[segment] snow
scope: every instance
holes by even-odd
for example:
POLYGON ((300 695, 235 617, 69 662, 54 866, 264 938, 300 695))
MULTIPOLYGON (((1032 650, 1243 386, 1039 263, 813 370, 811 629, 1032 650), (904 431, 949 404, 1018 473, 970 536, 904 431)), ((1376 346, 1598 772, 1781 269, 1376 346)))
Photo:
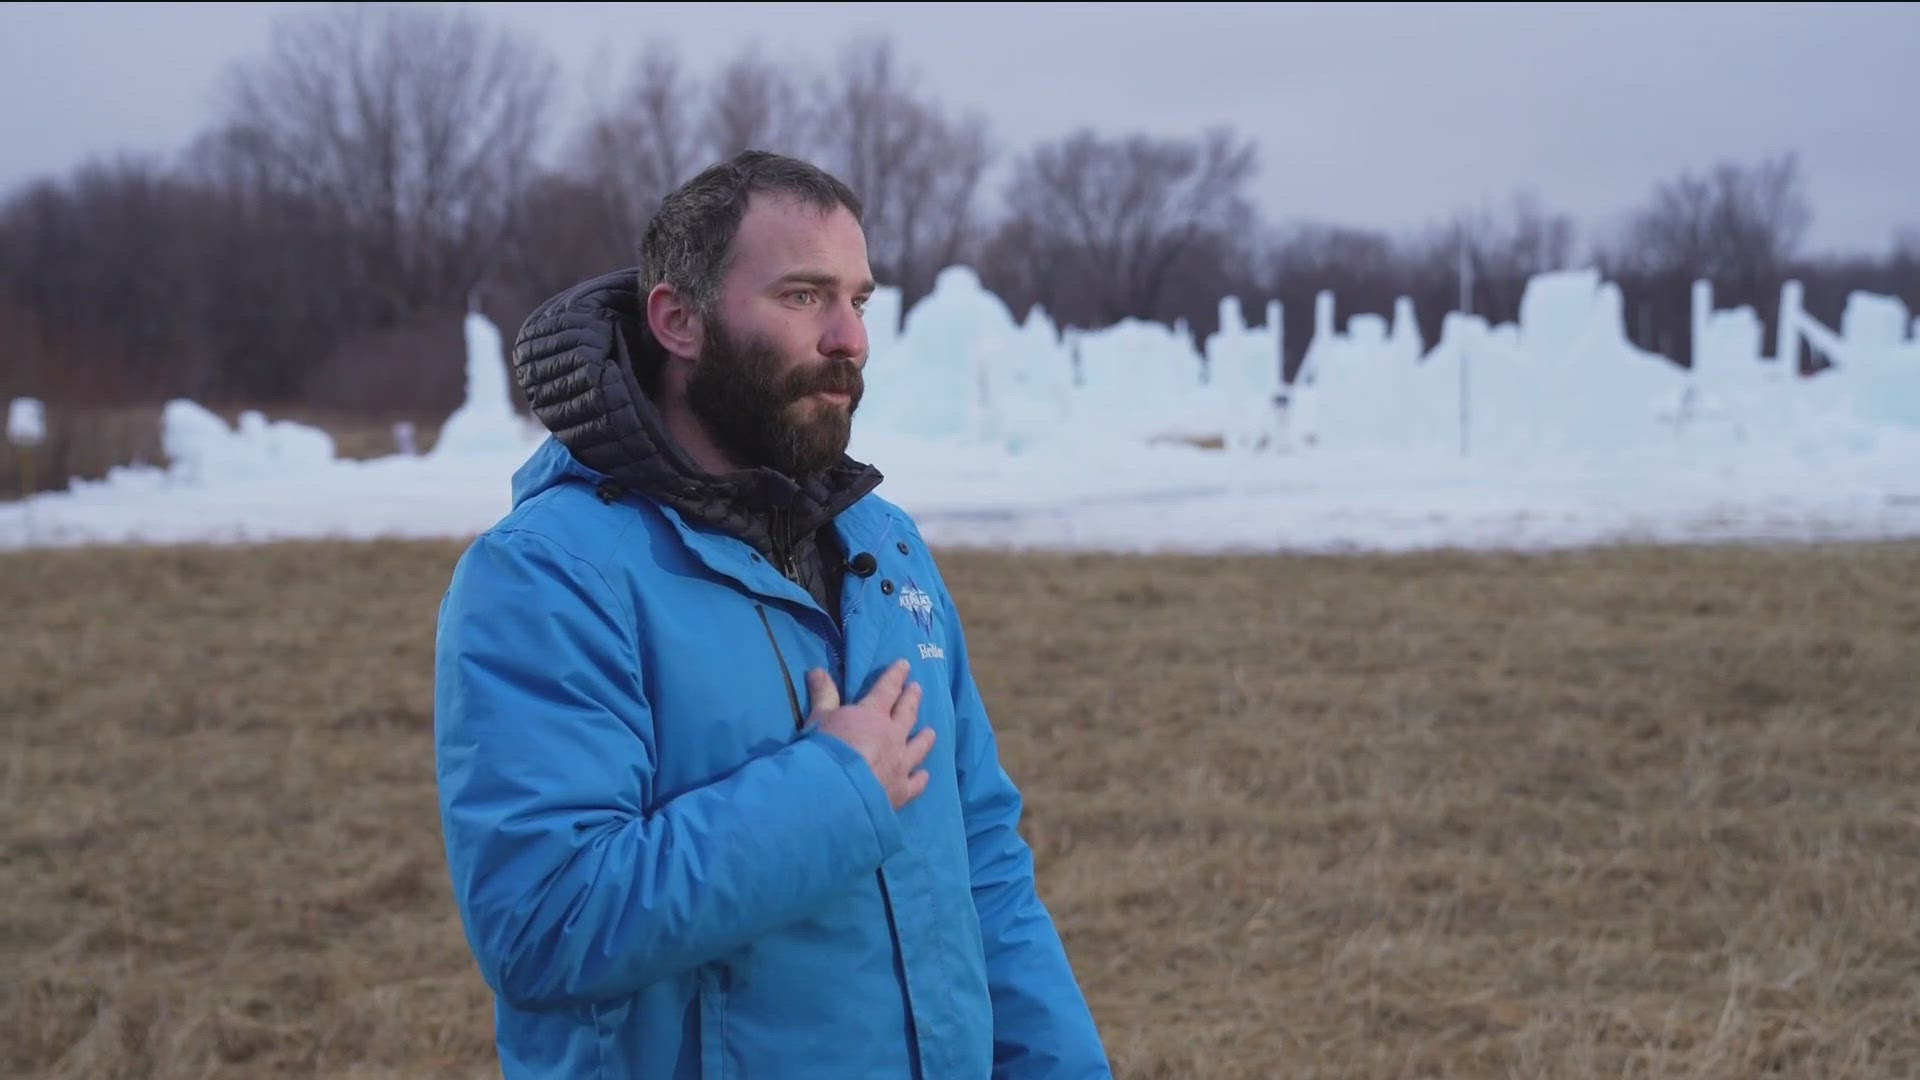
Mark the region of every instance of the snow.
MULTIPOLYGON (((322 430, 285 421, 269 422, 259 411, 244 411, 233 429, 216 414, 190 401, 176 399, 164 406, 162 422, 162 448, 171 463, 168 476, 176 485, 202 486, 256 479, 272 481, 328 470, 335 465, 333 438, 322 430)), ((120 476, 137 476, 142 470, 124 470, 120 476)))
POLYGON ((1850 293, 1843 312, 1841 336, 1854 347, 1879 351, 1896 349, 1905 344, 1909 316, 1904 304, 1900 299, 1859 292, 1850 293))
MULTIPOLYGON (((1835 365, 1810 379, 1763 355, 1759 320, 1750 309, 1714 310, 1710 287, 1694 289, 1695 368, 1685 371, 1625 340, 1619 290, 1589 270, 1541 275, 1528 285, 1517 324, 1498 326, 1454 312, 1431 348, 1421 340, 1411 303, 1337 327, 1331 295, 1316 306, 1306 364, 1293 386, 1279 381, 1285 313, 1271 304, 1252 327, 1235 299, 1222 300, 1220 329, 1196 351, 1184 329, 1132 321, 1095 333, 1063 332, 1038 308, 1018 319, 965 268, 955 268, 898 324, 899 291, 882 288, 868 307, 873 353, 852 451, 888 474, 881 492, 911 511, 934 543, 1131 550, 1394 550, 1455 546, 1523 549, 1636 541, 1799 540, 1920 536, 1920 329, 1899 301, 1857 293, 1836 332, 1805 316, 1794 290, 1783 291, 1781 345, 1807 341, 1835 365)), ((300 537, 469 537, 508 510, 508 479, 542 434, 512 411, 499 330, 476 314, 467 317, 467 397, 430 455, 336 462, 325 433, 247 413, 234 429, 190 401, 166 408, 167 469, 134 468, 0 508, 0 547, 101 542, 254 541, 300 537)))
MULTIPOLYGON (((1020 331, 1007 307, 983 288, 973 270, 954 266, 938 275, 934 290, 907 314, 901 337, 915 343, 910 349, 895 341, 871 341, 866 393, 857 426, 874 426, 898 432, 915 432, 929 438, 976 441, 986 435, 990 421, 984 396, 989 369, 1003 370, 1017 355, 1012 346, 1020 331)), ((882 312, 898 311, 898 290, 882 289, 869 309, 868 323, 878 323, 882 312)))
POLYGON ((469 313, 464 320, 466 394, 462 403, 446 421, 431 455, 443 459, 493 451, 512 451, 524 446, 529 438, 528 425, 512 406, 508 385, 505 353, 501 334, 491 321, 479 313, 469 313))
POLYGON ((9 403, 7 429, 9 442, 17 446, 28 447, 40 445, 45 440, 46 434, 43 403, 36 399, 23 397, 14 399, 9 403))
POLYGON ((1282 309, 1277 301, 1267 304, 1263 326, 1249 328, 1237 298, 1228 297, 1220 302, 1220 328, 1205 344, 1206 393, 1213 399, 1212 407, 1220 418, 1221 437, 1228 449, 1245 450, 1278 446, 1284 436, 1275 404, 1286 390, 1281 378, 1282 309))

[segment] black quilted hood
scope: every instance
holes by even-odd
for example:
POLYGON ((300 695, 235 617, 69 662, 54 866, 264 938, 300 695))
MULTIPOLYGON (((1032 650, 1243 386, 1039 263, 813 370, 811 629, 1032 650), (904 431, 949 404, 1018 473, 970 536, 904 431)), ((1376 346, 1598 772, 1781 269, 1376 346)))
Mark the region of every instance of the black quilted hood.
POLYGON ((663 418, 636 378, 634 363, 645 336, 636 269, 626 269, 582 282, 538 306, 523 324, 512 351, 513 372, 534 413, 579 462, 609 477, 621 488, 654 497, 695 519, 733 533, 764 551, 770 549, 769 528, 791 537, 808 535, 879 485, 879 471, 848 457, 822 473, 794 478, 768 468, 753 468, 718 476, 702 472, 667 434, 663 418))

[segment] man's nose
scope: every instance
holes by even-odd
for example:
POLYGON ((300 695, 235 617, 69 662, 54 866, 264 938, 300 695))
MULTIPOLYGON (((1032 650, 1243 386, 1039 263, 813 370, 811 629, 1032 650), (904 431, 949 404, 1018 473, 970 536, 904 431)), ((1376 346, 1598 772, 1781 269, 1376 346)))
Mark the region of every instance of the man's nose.
POLYGON ((820 345, 823 354, 830 357, 851 359, 864 365, 868 350, 868 337, 862 316, 850 301, 833 305, 820 345))

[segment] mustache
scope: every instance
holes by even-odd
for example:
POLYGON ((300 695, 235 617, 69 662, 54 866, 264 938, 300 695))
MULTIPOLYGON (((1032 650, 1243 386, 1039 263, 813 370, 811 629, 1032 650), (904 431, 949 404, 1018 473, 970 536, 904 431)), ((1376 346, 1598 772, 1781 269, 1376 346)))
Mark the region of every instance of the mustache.
POLYGON ((789 377, 785 388, 789 400, 797 400, 811 394, 823 392, 844 393, 857 402, 864 392, 864 380, 859 368, 852 360, 838 359, 817 368, 793 372, 789 377))

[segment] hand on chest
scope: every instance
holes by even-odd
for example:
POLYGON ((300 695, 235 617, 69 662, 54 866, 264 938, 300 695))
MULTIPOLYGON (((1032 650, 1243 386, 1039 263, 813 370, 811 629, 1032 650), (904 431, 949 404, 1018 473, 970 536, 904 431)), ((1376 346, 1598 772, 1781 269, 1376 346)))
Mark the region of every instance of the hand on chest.
POLYGON ((738 573, 679 574, 643 589, 637 599, 642 685, 650 707, 656 774, 668 789, 697 785, 734 769, 751 757, 777 751, 795 738, 813 709, 805 674, 815 667, 829 672, 845 701, 862 696, 889 664, 905 659, 923 692, 919 723, 936 729, 936 746, 927 764, 936 788, 952 768, 953 681, 949 658, 950 609, 940 595, 928 556, 911 541, 888 539, 878 543, 849 545, 838 624, 808 595, 763 559, 748 557, 735 564, 738 573))

